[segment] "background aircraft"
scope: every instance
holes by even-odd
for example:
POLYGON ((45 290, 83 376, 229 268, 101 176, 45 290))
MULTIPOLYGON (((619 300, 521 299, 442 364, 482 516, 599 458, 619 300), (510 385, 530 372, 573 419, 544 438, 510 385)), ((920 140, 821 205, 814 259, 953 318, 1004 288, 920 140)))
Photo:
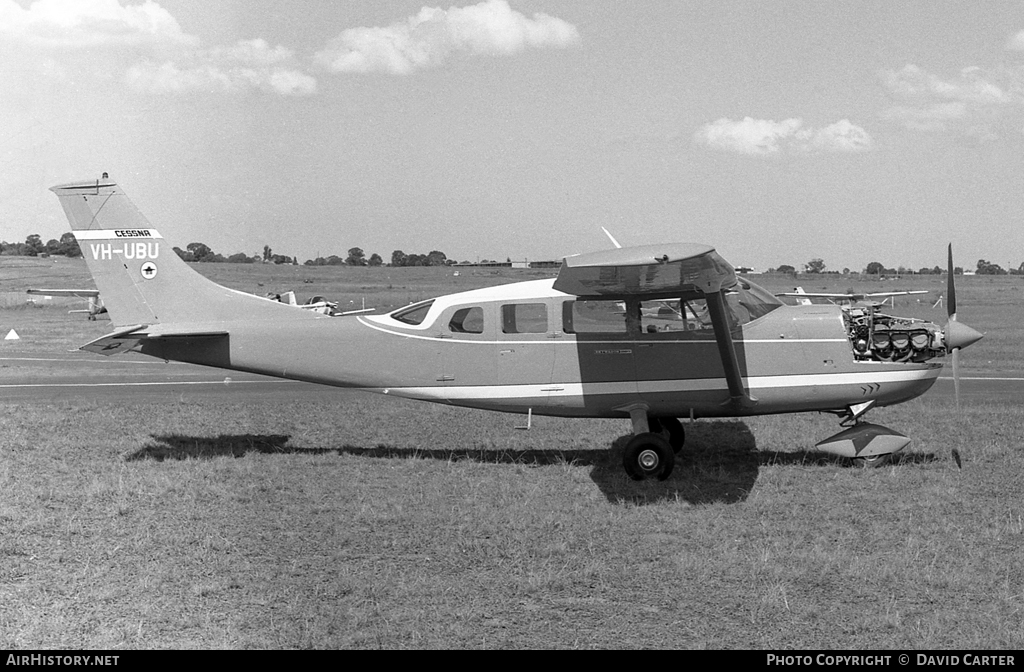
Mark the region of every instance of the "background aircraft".
POLYGON ((84 298, 88 300, 88 307, 85 309, 68 311, 71 313, 88 313, 88 320, 95 320, 97 315, 104 314, 107 312, 102 300, 99 299, 99 290, 81 289, 28 289, 26 293, 34 295, 72 297, 84 298))
POLYGON ((812 298, 824 298, 839 305, 850 305, 870 299, 882 298, 881 302, 869 302, 878 305, 883 305, 886 299, 892 300, 893 297, 928 293, 928 290, 918 290, 864 293, 847 292, 843 293, 808 293, 801 287, 797 287, 794 292, 777 293, 776 296, 789 297, 796 297, 799 304, 809 305, 812 298))
POLYGON ((904 402, 929 390, 943 366, 937 358, 957 352, 982 336, 956 320, 954 287, 949 276, 950 320, 944 328, 871 312, 856 322, 837 305, 790 306, 741 276, 709 245, 672 243, 618 249, 566 257, 556 279, 534 280, 437 297, 383 315, 329 316, 219 286, 187 267, 114 182, 105 178, 54 186, 116 329, 82 348, 107 355, 130 350, 160 358, 482 409, 553 416, 629 418, 634 434, 623 453, 623 467, 632 478, 668 478, 685 437, 681 417, 726 417, 818 411, 836 414, 847 429, 817 445, 823 450, 874 463, 906 447, 908 437, 861 419, 870 408, 904 402), (678 302, 679 311, 663 310, 665 302, 678 302))

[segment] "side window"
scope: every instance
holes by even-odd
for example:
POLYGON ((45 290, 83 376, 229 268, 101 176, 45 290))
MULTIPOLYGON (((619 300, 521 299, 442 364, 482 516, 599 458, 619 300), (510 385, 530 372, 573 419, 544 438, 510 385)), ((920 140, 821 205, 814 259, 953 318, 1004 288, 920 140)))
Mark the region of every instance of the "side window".
POLYGON ((412 325, 421 325, 433 303, 433 299, 425 302, 418 303, 391 313, 391 317, 396 320, 412 325))
POLYGON ((658 333, 676 331, 691 331, 711 327, 710 321, 704 299, 687 301, 676 299, 641 301, 641 308, 642 330, 646 333, 658 333))
POLYGON ((529 333, 547 333, 547 305, 543 303, 531 303, 529 304, 510 304, 501 306, 502 322, 502 332, 506 334, 529 333))
POLYGON ((456 333, 480 334, 484 332, 483 311, 481 307, 471 307, 469 308, 463 308, 456 311, 449 323, 449 330, 456 333))
POLYGON ((565 302, 563 306, 563 332, 568 333, 591 334, 627 334, 627 327, 625 313, 625 307, 624 302, 604 300, 578 300, 565 302))

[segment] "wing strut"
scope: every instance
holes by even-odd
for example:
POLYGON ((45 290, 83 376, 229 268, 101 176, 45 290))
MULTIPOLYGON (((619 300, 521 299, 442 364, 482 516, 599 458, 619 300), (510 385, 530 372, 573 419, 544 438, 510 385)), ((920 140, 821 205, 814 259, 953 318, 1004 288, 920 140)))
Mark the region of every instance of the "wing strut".
POLYGON ((753 407, 758 400, 744 391, 739 364, 726 313, 725 292, 721 291, 708 293, 705 296, 726 378, 730 396, 729 404, 738 409, 753 407))

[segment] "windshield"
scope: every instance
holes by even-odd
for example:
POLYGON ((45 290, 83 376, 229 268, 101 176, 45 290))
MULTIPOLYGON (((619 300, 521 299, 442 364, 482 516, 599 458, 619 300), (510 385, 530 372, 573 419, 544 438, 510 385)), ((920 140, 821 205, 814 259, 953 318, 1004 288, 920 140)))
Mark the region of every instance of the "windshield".
POLYGON ((765 289, 743 277, 738 277, 738 282, 734 290, 727 293, 727 302, 736 314, 739 324, 743 324, 761 317, 783 305, 782 301, 765 289), (745 310, 747 315, 742 315, 745 310))

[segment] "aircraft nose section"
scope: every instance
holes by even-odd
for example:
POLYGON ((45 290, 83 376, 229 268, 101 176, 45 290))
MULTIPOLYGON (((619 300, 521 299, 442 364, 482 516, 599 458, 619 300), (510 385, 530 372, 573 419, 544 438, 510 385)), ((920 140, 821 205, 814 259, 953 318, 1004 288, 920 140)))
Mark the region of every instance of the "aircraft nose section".
POLYGON ((947 350, 960 349, 967 347, 981 339, 984 335, 969 326, 952 319, 946 326, 945 335, 947 350))

